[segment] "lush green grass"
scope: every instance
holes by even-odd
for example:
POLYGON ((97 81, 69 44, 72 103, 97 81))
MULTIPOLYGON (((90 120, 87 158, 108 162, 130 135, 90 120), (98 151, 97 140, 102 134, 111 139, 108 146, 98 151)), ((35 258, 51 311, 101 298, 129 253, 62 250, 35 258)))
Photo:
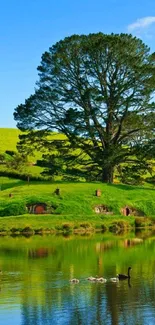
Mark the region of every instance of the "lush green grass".
POLYGON ((26 182, 18 180, 13 180, 5 178, 0 178, 2 190, 0 194, 0 200, 1 208, 12 202, 21 202, 25 203, 34 202, 44 202, 48 205, 55 204, 57 207, 55 211, 58 214, 71 214, 90 215, 94 214, 93 209, 96 204, 103 204, 109 207, 109 210, 113 212, 113 214, 118 215, 120 214, 120 209, 125 206, 128 205, 144 212, 146 216, 151 216, 155 215, 155 191, 153 188, 138 186, 133 186, 118 184, 111 185, 100 183, 64 183, 36 182, 32 182, 28 185, 26 182), (102 194, 101 197, 96 197, 94 191, 99 188, 102 194), (58 186, 60 190, 60 196, 55 195, 54 192, 58 186), (12 193, 13 197, 9 199, 9 193, 12 193))
MULTIPOLYGON (((19 140, 19 135, 23 133, 20 130, 11 128, 0 128, 0 154, 4 153, 7 150, 13 151, 17 151, 16 145, 17 147, 17 143, 19 140)), ((52 133, 52 139, 58 138, 60 139, 64 139, 64 135, 55 133, 52 133)), ((37 158, 40 158, 41 156, 40 152, 35 152, 35 155, 33 155, 37 158)), ((31 157, 33 163, 33 159, 34 160, 36 159, 33 157, 31 157)))
POLYGON ((18 141, 18 137, 21 133, 18 129, 4 128, 0 128, 0 153, 4 153, 7 150, 15 151, 16 150, 16 146, 18 141))
MULTIPOLYGON (((0 154, 4 154, 6 150, 13 151, 17 151, 17 149, 16 147, 19 140, 19 135, 23 133, 20 130, 11 128, 0 128, 0 154)), ((35 166, 37 159, 41 159, 42 155, 40 152, 35 151, 34 153, 33 151, 33 156, 29 156, 28 159, 29 164, 25 167, 24 172, 26 174, 30 174, 30 175, 38 177, 43 170, 44 169, 38 166, 35 166)), ((51 136, 53 140, 53 138, 57 138, 61 139, 64 138, 64 135, 55 133, 52 133, 51 136)), ((7 169, 5 165, 6 164, 0 164, 0 171, 6 171, 7 169)))
MULTIPOLYGON (((152 225, 155 215, 155 193, 154 188, 148 185, 142 186, 129 186, 120 184, 110 185, 98 183, 70 183, 30 182, 30 186, 25 181, 0 177, 0 215, 9 216, 6 218, 0 218, 0 230, 8 230, 13 228, 22 229, 28 227, 34 229, 45 229, 65 231, 75 230, 88 231, 92 229, 117 228, 126 228, 135 224, 138 226, 148 226, 152 225), (39 216, 33 215, 25 215, 25 208, 28 203, 46 203, 49 209, 53 208, 52 214, 39 216), (149 218, 139 218, 129 217, 125 217, 121 216, 121 208, 127 205, 143 212, 145 216, 151 218, 151 222, 149 218), (99 204, 105 204, 114 215, 95 214, 94 207, 99 204), (101 188, 102 193, 101 197, 94 196, 96 188, 101 188), (62 195, 58 196, 53 193, 58 186, 62 195), (11 192, 13 197, 8 197, 11 192), (19 215, 19 217, 13 216, 11 215, 19 215)), ((18 129, 0 129, 0 153, 3 153, 7 150, 16 150, 16 146, 20 132, 18 129)), ((42 169, 35 166, 29 166, 25 172, 38 176, 42 169)), ((40 154, 36 154, 36 156, 31 158, 33 163, 38 158, 40 158, 40 154)), ((0 170, 3 169, 3 165, 0 165, 0 170)), ((57 137, 58 135, 53 135, 57 137)))
POLYGON ((102 229, 107 228, 112 230, 125 229, 136 224, 138 226, 149 226, 154 223, 155 211, 155 190, 152 188, 122 185, 120 184, 111 185, 99 183, 70 183, 30 182, 30 185, 23 181, 4 178, 0 178, 1 187, 0 198, 0 212, 2 216, 4 210, 8 212, 9 217, 0 218, 0 230, 8 230, 13 228, 21 230, 28 227, 34 230, 48 229, 51 231, 59 230, 60 231, 76 231, 78 228, 81 231, 87 231, 97 229, 102 229), (25 206, 30 203, 46 203, 49 209, 53 208, 53 213, 46 215, 29 215, 25 214, 25 206), (125 217, 121 215, 121 209, 127 205, 143 212, 146 217, 125 217), (100 204, 106 205, 113 214, 111 215, 98 214, 94 212, 94 207, 100 204), (101 197, 96 197, 95 192, 98 188, 102 191, 101 197), (56 195, 54 192, 58 186, 60 190, 60 196, 56 195), (11 210, 13 215, 19 214, 19 216, 11 217, 11 210), (12 197, 8 197, 11 192, 12 197))
MULTIPOLYGON (((21 131, 17 129, 5 128, 0 128, 0 154, 4 154, 6 150, 13 151, 17 151, 17 149, 16 147, 19 140, 19 138, 18 138, 21 133, 21 131)), ((40 153, 38 153, 36 152, 34 156, 35 157, 29 157, 29 159, 30 165, 25 168, 25 174, 27 174, 29 173, 34 176, 39 176, 41 171, 43 170, 42 168, 34 165, 34 166, 30 163, 35 163, 37 159, 40 159, 41 157, 40 153)), ((4 171, 6 170, 6 166, 2 164, 1 166, 0 164, 0 171, 4 171)))
MULTIPOLYGON (((23 133, 17 129, 9 128, 0 128, 0 154, 4 154, 6 150, 15 151, 17 151, 16 145, 19 140, 18 137, 18 136, 23 133)), ((35 166, 37 159, 41 159, 41 153, 36 151, 32 157, 30 156, 28 157, 29 165, 25 167, 24 172, 24 174, 29 174, 36 177, 40 176, 40 174, 43 170, 44 169, 38 166, 35 166)), ((60 139, 64 139, 65 136, 61 134, 53 133, 51 133, 52 140, 53 138, 60 139)), ((0 164, 0 171, 6 171, 7 169, 5 165, 6 164, 0 164)), ((145 176, 144 174, 144 178, 149 177, 150 177, 150 174, 148 172, 145 176)), ((60 177, 56 177, 56 179, 60 179, 60 177)), ((154 173, 155 171, 155 165, 154 167, 154 173)))
POLYGON ((23 232, 42 233, 47 232, 51 233, 56 232, 65 232, 84 233, 98 231, 106 231, 123 232, 129 229, 134 226, 134 218, 131 217, 127 222, 118 216, 113 217, 109 219, 105 218, 102 219, 98 218, 83 218, 78 215, 76 219, 72 215, 68 216, 46 215, 25 215, 23 216, 10 217, 0 218, 0 233, 5 232, 19 233, 23 232))

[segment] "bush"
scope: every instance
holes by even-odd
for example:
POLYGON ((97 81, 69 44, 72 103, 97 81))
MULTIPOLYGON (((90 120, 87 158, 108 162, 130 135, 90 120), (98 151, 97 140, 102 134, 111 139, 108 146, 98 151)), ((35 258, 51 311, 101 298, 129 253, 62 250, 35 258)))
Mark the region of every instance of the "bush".
POLYGON ((19 234, 21 230, 20 228, 12 227, 10 230, 12 234, 19 234))
POLYGON ((34 234, 34 230, 30 227, 29 226, 25 227, 24 229, 22 229, 21 233, 25 235, 25 234, 29 235, 33 235, 34 234))
POLYGON ((109 231, 112 232, 116 233, 119 232, 123 232, 127 230, 129 226, 129 224, 125 221, 116 221, 112 223, 109 227, 109 231))
POLYGON ((26 213, 27 212, 25 204, 21 202, 17 203, 18 202, 14 203, 16 202, 12 202, 8 204, 4 209, 0 210, 0 215, 1 217, 6 216, 13 216, 22 215, 26 213))
POLYGON ((102 232, 106 232, 107 231, 107 227, 103 224, 101 226, 101 230, 102 232))
POLYGON ((153 185, 155 185, 155 176, 151 176, 153 177, 149 177, 145 179, 145 181, 153 185))
POLYGON ((91 227, 90 223, 86 222, 84 222, 80 224, 80 228, 81 227, 85 229, 87 229, 91 227))
POLYGON ((66 224, 62 224, 64 225, 62 226, 64 231, 68 232, 72 231, 73 227, 72 224, 68 223, 64 223, 66 224))
POLYGON ((153 225, 153 221, 147 218, 141 217, 137 217, 135 220, 135 227, 137 228, 141 227, 152 226, 153 225))

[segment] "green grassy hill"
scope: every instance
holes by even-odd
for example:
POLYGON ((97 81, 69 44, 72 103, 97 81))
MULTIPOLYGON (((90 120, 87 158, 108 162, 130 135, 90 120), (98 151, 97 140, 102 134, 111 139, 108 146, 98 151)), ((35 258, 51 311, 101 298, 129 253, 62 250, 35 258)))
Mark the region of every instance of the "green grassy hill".
MULTIPOLYGON (((18 136, 23 133, 20 130, 11 128, 0 128, 0 154, 4 154, 6 150, 13 151, 17 152, 17 148, 16 147, 19 140, 18 136)), ((27 174, 29 174, 36 177, 40 176, 40 174, 43 170, 44 169, 38 166, 35 166, 37 159, 41 159, 42 154, 41 153, 36 151, 32 157, 30 156, 28 157, 29 165, 24 169, 24 173, 27 174)), ((57 135, 56 133, 52 133, 52 138, 57 138, 61 139, 65 136, 61 134, 57 135)), ((4 164, 0 164, 0 171, 4 171, 6 170, 6 166, 4 164)))
MULTIPOLYGON (((20 130, 11 128, 0 128, 0 154, 4 154, 6 150, 13 151, 17 151, 17 150, 16 146, 19 139, 18 140, 18 136, 22 133, 20 130)), ((32 157, 28 157, 29 164, 25 167, 24 172, 24 174, 29 174, 34 177, 40 177, 41 173, 43 170, 44 169, 38 166, 35 166, 35 161, 36 163, 37 159, 41 159, 41 155, 40 152, 35 152, 34 156, 32 157)), ((0 164, 0 172, 3 171, 8 171, 8 168, 6 168, 5 164, 0 164)), ((64 135, 60 134, 54 134, 53 132, 52 137, 53 137, 61 139, 64 138, 64 135)), ((148 172, 145 176, 144 174, 144 178, 149 177, 150 177, 150 174, 148 172)), ((117 183, 117 175, 115 175, 115 180, 117 183)), ((57 176, 56 180, 59 180, 60 178, 61 177, 57 176)), ((154 168, 154 173, 155 171, 155 166, 154 168)))
POLYGON ((0 232, 12 229, 17 229, 21 231, 26 228, 35 230, 39 229, 52 231, 54 230, 99 229, 110 228, 112 227, 122 229, 136 224, 142 226, 150 226, 155 224, 155 189, 137 186, 128 186, 119 184, 111 185, 99 183, 69 183, 31 182, 29 184, 23 181, 10 179, 1 177, 0 205, 0 232), (48 212, 43 214, 29 214, 25 207, 37 203, 42 203, 46 204, 48 212), (133 208, 138 212, 140 212, 140 216, 128 215, 130 216, 124 216, 121 209, 127 206, 133 208), (109 213, 103 212, 97 213, 94 208, 101 205, 105 205, 108 209, 109 213), (101 196, 97 197, 95 194, 96 189, 101 189, 101 196), (60 190, 60 196, 54 193, 58 186, 60 190))
POLYGON ((6 150, 10 150, 14 151, 16 150, 16 146, 18 141, 18 137, 21 133, 18 129, 6 128, 0 128, 0 153, 4 153, 6 150))
MULTIPOLYGON (((4 151, 8 150, 12 151, 11 150, 15 151, 17 150, 16 147, 18 140, 18 136, 23 133, 20 130, 12 128, 0 128, 0 154, 6 152, 4 151)), ((61 139, 65 137, 63 136, 65 135, 59 134, 59 137, 56 133, 54 134, 53 132, 53 137, 61 139)), ((35 154, 37 155, 35 156, 40 157, 40 154, 38 153, 35 154)))
MULTIPOLYGON (((19 141, 18 136, 22 133, 20 130, 11 128, 0 128, 0 154, 4 154, 6 150, 13 151, 17 151, 16 145, 17 147, 17 142, 19 141)), ((34 165, 34 166, 30 163, 35 163, 38 158, 40 159, 41 157, 40 153, 36 153, 34 157, 29 157, 29 159, 30 165, 25 168, 25 173, 30 174, 34 176, 39 176, 41 172, 43 169, 40 167, 34 165)), ((5 171, 6 169, 6 168, 2 163, 0 166, 0 171, 5 171)))
POLYGON ((75 214, 94 215, 93 206, 100 204, 104 204, 116 215, 121 214, 121 208, 127 205, 133 207, 142 212, 147 216, 155 215, 155 191, 153 187, 135 186, 116 184, 104 184, 99 182, 89 183, 83 183, 61 182, 57 183, 47 182, 33 182, 28 183, 23 181, 7 179, 8 178, 0 178, 1 183, 0 208, 7 203, 19 201, 25 204, 32 202, 45 202, 49 207, 53 203, 56 207, 54 211, 59 214, 75 214), (97 197, 95 194, 96 189, 101 189, 101 197, 97 197), (53 194, 57 187, 60 188, 60 195, 53 194), (9 198, 9 193, 12 193, 12 199, 9 198))
MULTIPOLYGON (((155 191, 153 185, 137 186, 129 186, 120 184, 110 185, 96 182, 92 183, 86 183, 44 182, 32 182, 30 178, 30 184, 24 181, 17 179, 13 179, 5 177, 0 177, 0 217, 0 232, 12 231, 16 230, 20 232, 24 229, 30 229, 37 232, 40 229, 48 231, 61 231, 81 229, 84 230, 91 229, 118 228, 122 228, 135 225, 136 224, 148 226, 155 224, 155 191), (48 209, 48 214, 38 215, 28 214, 27 205, 36 203, 45 203, 48 209), (122 209, 126 206, 133 208, 143 216, 137 217, 132 214, 128 217, 122 215, 122 209), (103 213, 96 213, 94 208, 98 205, 103 205, 108 208, 109 214, 103 213), (96 197, 95 192, 98 187, 101 191, 101 197, 96 197), (54 193, 56 187, 60 187, 60 196, 54 193)), ((18 141, 19 130, 15 129, 6 129, 0 129, 0 154, 4 154, 6 150, 16 151, 16 145, 18 141)), ((28 166, 25 172, 38 176, 42 169, 36 166, 28 166)), ((3 164, 0 164, 0 172, 5 168, 3 164)), ((32 158, 32 163, 38 156, 32 158)))

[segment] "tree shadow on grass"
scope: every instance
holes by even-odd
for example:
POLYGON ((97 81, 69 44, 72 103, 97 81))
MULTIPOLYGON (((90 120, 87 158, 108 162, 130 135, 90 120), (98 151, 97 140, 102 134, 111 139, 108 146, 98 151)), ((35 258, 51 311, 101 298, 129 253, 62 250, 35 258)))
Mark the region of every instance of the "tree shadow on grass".
POLYGON ((8 182, 0 184, 0 188, 2 192, 3 191, 7 189, 16 187, 21 186, 26 184, 26 181, 21 180, 17 181, 14 181, 10 182, 6 183, 8 182))
POLYGON ((133 185, 121 184, 107 184, 108 186, 117 188, 118 189, 129 191, 132 190, 142 190, 140 189, 145 190, 154 190, 153 186, 152 188, 148 186, 133 185))

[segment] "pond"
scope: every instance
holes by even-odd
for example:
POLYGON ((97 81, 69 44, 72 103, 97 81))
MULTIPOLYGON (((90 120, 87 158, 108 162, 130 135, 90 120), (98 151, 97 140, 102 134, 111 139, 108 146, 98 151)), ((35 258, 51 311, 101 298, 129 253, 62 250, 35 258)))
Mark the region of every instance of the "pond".
POLYGON ((155 233, 149 233, 147 231, 137 234, 132 233, 118 236, 110 234, 94 234, 87 236, 56 236, 52 235, 46 236, 33 236, 29 238, 21 237, 0 237, 0 268, 3 272, 0 275, 0 313, 1 317, 0 322, 1 325, 21 325, 60 324, 107 324, 119 325, 130 324, 155 324, 155 233), (117 282, 111 282, 110 278, 115 277, 117 273, 127 273, 128 266, 132 266, 131 279, 117 282), (107 279, 107 283, 91 282, 86 279, 90 276, 97 276, 102 276, 107 279), (68 282, 72 278, 79 278, 79 283, 75 284, 68 282))

